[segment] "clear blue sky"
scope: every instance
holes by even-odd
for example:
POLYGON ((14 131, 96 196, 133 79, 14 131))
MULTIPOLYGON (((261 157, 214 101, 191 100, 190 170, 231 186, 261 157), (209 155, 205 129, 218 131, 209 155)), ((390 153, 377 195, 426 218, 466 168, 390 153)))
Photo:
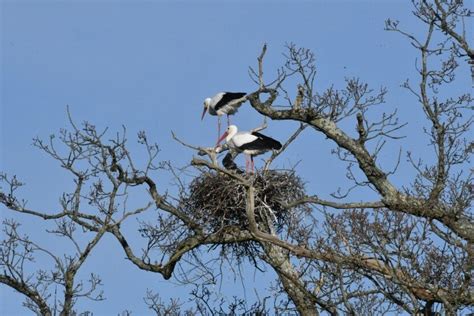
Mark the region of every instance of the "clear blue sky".
MULTIPOLYGON (((404 132, 408 135, 404 149, 426 146, 427 139, 410 136, 419 131, 424 115, 412 97, 398 86, 408 77, 413 77, 416 52, 400 35, 384 32, 384 20, 389 17, 397 19, 413 32, 422 32, 425 28, 411 17, 411 6, 405 1, 198 1, 57 1, 1 1, 1 105, 0 170, 16 175, 28 185, 21 192, 31 207, 53 211, 63 190, 72 188, 68 176, 50 159, 31 146, 33 136, 46 137, 66 126, 66 107, 68 103, 76 121, 87 120, 101 128, 108 127, 114 132, 126 125, 133 150, 136 131, 143 130, 162 147, 161 159, 171 159, 180 166, 190 162, 193 153, 171 140, 171 129, 189 143, 209 146, 214 143, 216 134, 216 119, 209 116, 200 121, 203 99, 220 91, 252 91, 257 88, 247 75, 248 66, 253 66, 264 42, 268 44, 264 74, 271 76, 283 62, 284 45, 289 41, 316 52, 318 73, 315 85, 320 92, 332 85, 342 89, 345 77, 358 76, 375 88, 386 85, 389 89, 387 112, 398 107, 402 120, 410 121, 404 132)), ((158 275, 140 271, 125 260, 122 251, 114 240, 106 237, 82 270, 83 276, 93 272, 102 275, 106 301, 99 304, 81 300, 78 305, 80 310, 88 308, 98 315, 114 315, 126 309, 132 310, 135 315, 144 315, 147 311, 142 299, 147 288, 154 289, 167 297, 180 296, 186 299, 189 288, 180 287, 158 275)), ((276 162, 276 166, 290 166, 302 160, 298 167, 307 182, 308 192, 324 197, 344 184, 344 167, 329 153, 333 145, 314 131, 306 130, 300 139, 276 162)), ((29 314, 21 307, 20 296, 0 285, 1 315, 29 314)), ((245 104, 233 121, 243 130, 253 128, 263 119, 245 104)), ((16 216, 1 208, 1 218, 18 218, 24 222, 24 231, 34 236, 42 234, 43 224, 36 219, 16 216)), ((283 122, 271 122, 265 133, 281 140, 289 136, 297 125, 283 122)), ((247 297, 253 295, 253 283, 268 284, 273 276, 249 272, 245 281, 247 297)), ((222 295, 245 294, 240 282, 233 284, 233 276, 228 273, 222 295)), ((392 179, 398 184, 407 183, 405 165, 402 161, 402 173, 392 179)), ((387 147, 386 155, 392 158, 402 144, 395 143, 387 147)), ((41 237, 54 251, 56 246, 49 237, 41 237)), ((355 122, 349 122, 346 131, 354 133, 355 122)), ((386 159, 386 166, 391 166, 395 159, 386 159)), ((460 85, 470 85, 468 78, 460 85)))

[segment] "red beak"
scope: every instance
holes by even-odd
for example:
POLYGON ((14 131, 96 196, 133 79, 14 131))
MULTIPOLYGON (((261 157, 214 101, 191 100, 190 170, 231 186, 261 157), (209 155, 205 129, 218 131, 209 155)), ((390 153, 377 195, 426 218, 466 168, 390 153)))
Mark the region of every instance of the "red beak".
POLYGON ((202 121, 207 111, 207 109, 205 106, 204 109, 202 113, 201 119, 202 121))
POLYGON ((219 139, 217 143, 217 145, 219 145, 221 141, 225 139, 228 135, 228 134, 227 130, 219 139))

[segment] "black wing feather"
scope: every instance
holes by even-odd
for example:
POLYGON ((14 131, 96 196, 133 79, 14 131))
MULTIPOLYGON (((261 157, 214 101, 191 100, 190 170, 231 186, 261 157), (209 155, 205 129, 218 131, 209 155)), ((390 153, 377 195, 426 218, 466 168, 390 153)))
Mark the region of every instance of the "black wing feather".
POLYGON ((222 161, 223 166, 227 169, 230 170, 236 171, 238 173, 242 174, 243 172, 244 171, 240 170, 236 164, 233 159, 234 159, 237 153, 235 153, 229 152, 224 158, 222 161))
POLYGON ((221 108, 227 104, 228 103, 236 99, 239 99, 246 95, 246 93, 242 92, 224 92, 224 94, 222 98, 217 103, 214 108, 214 110, 217 110, 221 108))
POLYGON ((252 142, 242 145, 241 148, 243 150, 249 150, 266 149, 271 150, 269 149, 274 149, 279 150, 282 146, 280 142, 272 138, 257 132, 253 132, 252 135, 258 137, 257 139, 252 142))

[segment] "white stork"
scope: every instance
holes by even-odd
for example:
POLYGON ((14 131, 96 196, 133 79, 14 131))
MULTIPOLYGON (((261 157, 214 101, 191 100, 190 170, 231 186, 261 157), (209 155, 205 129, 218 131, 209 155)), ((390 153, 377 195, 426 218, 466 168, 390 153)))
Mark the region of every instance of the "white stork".
POLYGON ((227 121, 228 127, 230 124, 229 115, 236 113, 241 104, 247 100, 243 97, 247 94, 243 92, 218 92, 214 97, 210 98, 206 98, 204 101, 204 107, 201 118, 202 121, 207 111, 211 115, 218 116, 218 138, 220 137, 221 123, 220 116, 227 113, 227 121))
POLYGON ((234 125, 230 125, 218 141, 218 143, 225 139, 230 149, 246 154, 246 171, 248 172, 249 168, 249 164, 252 171, 254 170, 254 164, 253 157, 264 153, 271 150, 279 150, 282 146, 280 142, 274 139, 257 132, 238 132, 238 128, 234 125))

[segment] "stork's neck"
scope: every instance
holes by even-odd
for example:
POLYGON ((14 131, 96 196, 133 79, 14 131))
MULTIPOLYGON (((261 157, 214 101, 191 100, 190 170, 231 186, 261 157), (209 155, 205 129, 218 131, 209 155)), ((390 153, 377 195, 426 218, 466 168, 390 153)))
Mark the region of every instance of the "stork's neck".
POLYGON ((229 127, 227 133, 226 142, 228 142, 236 135, 238 131, 236 127, 237 126, 232 125, 230 126, 229 127))

